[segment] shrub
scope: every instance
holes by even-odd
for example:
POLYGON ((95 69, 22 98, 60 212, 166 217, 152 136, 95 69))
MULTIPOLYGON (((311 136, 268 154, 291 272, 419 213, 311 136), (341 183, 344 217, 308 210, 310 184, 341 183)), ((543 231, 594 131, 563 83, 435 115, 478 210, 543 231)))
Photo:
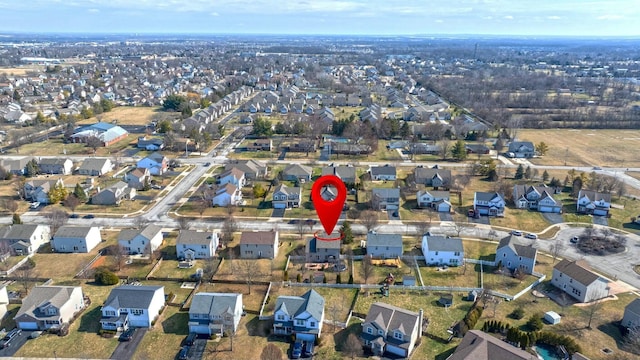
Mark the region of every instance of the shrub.
POLYGON ((523 308, 521 307, 519 307, 515 309, 508 315, 511 318, 518 320, 522 319, 524 316, 525 312, 523 308))
POLYGON ((354 282, 353 276, 351 273, 348 280, 348 284, 353 284, 354 282))
POLYGON ((327 282, 327 280, 326 273, 323 277, 323 281, 322 281, 325 285, 327 282))
POLYGON ((542 322, 542 318, 540 314, 533 314, 529 319, 526 324, 526 325, 530 330, 535 331, 541 330, 544 326, 544 323, 542 322))
POLYGON ((302 282, 302 277, 300 273, 298 273, 296 277, 296 282, 298 282, 298 283, 302 282))
POLYGON ((339 272, 336 277, 336 284, 341 284, 342 282, 341 275, 339 272))
POLYGON ((289 275, 287 270, 284 270, 283 279, 285 282, 288 281, 289 281, 289 275))
POLYGON ((103 268, 96 270, 94 277, 96 283, 102 285, 113 285, 117 284, 121 281, 120 280, 116 274, 104 268, 103 268))

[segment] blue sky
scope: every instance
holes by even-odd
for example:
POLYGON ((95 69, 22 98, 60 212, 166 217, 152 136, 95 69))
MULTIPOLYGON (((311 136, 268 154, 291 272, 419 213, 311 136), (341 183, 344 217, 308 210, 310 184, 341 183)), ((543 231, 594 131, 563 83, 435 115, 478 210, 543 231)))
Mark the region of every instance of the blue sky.
POLYGON ((0 31, 11 32, 134 33, 201 33, 222 34, 226 33, 275 34, 361 34, 384 35, 415 34, 475 34, 520 35, 597 36, 640 36, 640 0, 373 0, 98 0, 0 0, 0 31))

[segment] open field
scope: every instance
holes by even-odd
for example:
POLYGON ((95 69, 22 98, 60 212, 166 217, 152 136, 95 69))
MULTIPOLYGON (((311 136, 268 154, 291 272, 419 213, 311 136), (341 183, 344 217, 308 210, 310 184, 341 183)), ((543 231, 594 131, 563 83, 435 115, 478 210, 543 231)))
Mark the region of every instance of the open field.
POLYGON ((103 113, 91 118, 78 121, 78 125, 87 124, 91 124, 99 121, 108 122, 117 121, 117 125, 146 125, 150 123, 154 114, 160 111, 160 107, 140 107, 120 106, 112 109, 111 111, 103 113))
POLYGON ((133 147, 137 142, 137 134, 128 134, 127 137, 107 147, 98 147, 94 155, 93 149, 81 143, 71 143, 65 144, 61 137, 51 138, 46 141, 30 143, 22 145, 16 149, 16 148, 6 151, 11 155, 30 155, 34 156, 41 155, 84 155, 107 156, 113 156, 126 148, 133 147))
POLYGON ((24 76, 28 73, 36 72, 37 73, 43 72, 45 70, 45 66, 28 65, 30 66, 8 67, 0 67, 0 74, 4 74, 12 76, 24 76))
POLYGON ((606 130, 584 129, 577 130, 569 129, 536 129, 534 130, 519 130, 518 138, 524 141, 530 141, 537 144, 543 141, 549 146, 549 151, 544 157, 533 159, 532 163, 543 165, 562 165, 587 166, 634 167, 640 167, 640 160, 635 154, 635 150, 640 149, 640 133, 636 130, 606 130))

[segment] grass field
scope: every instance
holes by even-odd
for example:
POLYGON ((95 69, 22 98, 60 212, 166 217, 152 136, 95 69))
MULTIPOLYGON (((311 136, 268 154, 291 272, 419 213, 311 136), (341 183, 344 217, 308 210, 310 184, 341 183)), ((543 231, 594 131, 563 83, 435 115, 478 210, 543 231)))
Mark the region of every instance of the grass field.
POLYGON ((120 106, 114 108, 109 112, 103 113, 91 118, 82 120, 78 122, 79 125, 84 124, 91 124, 98 121, 109 122, 117 121, 117 125, 146 125, 150 123, 154 114, 160 111, 158 107, 138 107, 120 106))

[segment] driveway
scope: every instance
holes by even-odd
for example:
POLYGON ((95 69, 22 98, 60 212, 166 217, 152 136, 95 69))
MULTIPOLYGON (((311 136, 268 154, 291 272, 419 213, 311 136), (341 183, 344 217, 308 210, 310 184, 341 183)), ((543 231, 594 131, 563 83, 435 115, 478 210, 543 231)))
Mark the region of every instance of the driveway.
POLYGON ((271 216, 272 217, 276 217, 283 218, 285 213, 285 209, 273 209, 271 216))
POLYGON ((548 222, 551 224, 557 224, 562 223, 564 222, 561 214, 555 213, 542 213, 543 218, 548 222))
POLYGON ((605 226, 608 226, 608 218, 604 216, 592 216, 592 218, 593 224, 605 226))
POLYGON ((200 360, 203 358, 204 354, 207 344, 207 340, 198 338, 199 339, 194 340, 194 343, 190 348, 188 352, 188 359, 191 360, 200 360))
POLYGON ((0 358, 11 357, 25 344, 32 332, 33 331, 22 331, 20 335, 16 336, 10 343, 9 347, 0 350, 0 358))
POLYGON ((388 218, 390 220, 395 220, 399 221, 400 219, 399 214, 399 210, 387 210, 388 218), (398 216, 394 216, 395 213, 398 216))
POLYGON ((120 342, 112 354, 110 359, 131 359, 142 339, 146 333, 148 329, 144 328, 135 329, 131 340, 129 341, 120 342))
POLYGON ((439 217, 440 221, 453 221, 453 217, 452 214, 444 212, 440 212, 442 213, 439 213, 439 217))
POLYGON ((487 216, 479 216, 478 218, 472 217, 467 217, 469 223, 479 224, 486 225, 490 225, 490 218, 487 216))

